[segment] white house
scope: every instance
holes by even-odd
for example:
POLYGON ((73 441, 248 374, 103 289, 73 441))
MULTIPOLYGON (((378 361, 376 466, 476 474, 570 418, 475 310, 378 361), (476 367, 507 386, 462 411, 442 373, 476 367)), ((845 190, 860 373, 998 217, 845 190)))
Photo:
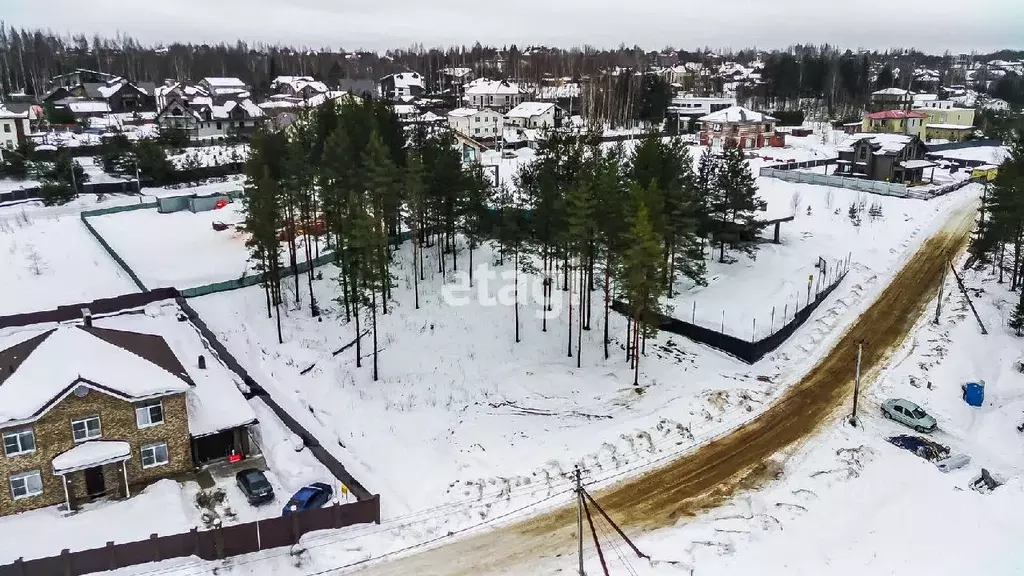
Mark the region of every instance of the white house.
POLYGON ((473 108, 489 108, 504 113, 521 104, 525 98, 525 92, 515 83, 504 81, 495 81, 484 79, 479 79, 464 85, 464 100, 473 108))
POLYGON ((982 107, 986 109, 997 111, 1006 111, 1010 109, 1008 102, 1002 99, 993 98, 988 100, 984 103, 982 107))
POLYGON ((561 109, 553 103, 547 102, 524 102, 515 107, 505 114, 505 120, 507 125, 520 128, 529 128, 540 129, 557 127, 560 123, 562 115, 561 109))
POLYGON ((182 129, 193 139, 223 139, 231 136, 251 133, 265 117, 265 112, 248 98, 239 101, 229 100, 221 104, 214 104, 210 97, 196 97, 189 101, 173 98, 157 116, 157 123, 163 128, 182 129))
POLYGON ((238 101, 250 97, 248 84, 237 78, 233 77, 205 77, 197 85, 208 93, 215 103, 222 104, 230 100, 238 101))
POLYGON ((31 112, 27 110, 21 113, 12 111, 0 104, 0 148, 10 150, 16 149, 20 143, 24 142, 30 132, 30 118, 31 112))
POLYGON ((504 124, 504 120, 501 114, 491 109, 459 108, 448 112, 449 126, 455 131, 476 140, 484 140, 501 135, 504 124))
POLYGON ((390 100, 398 100, 404 97, 417 97, 422 96, 425 90, 423 82, 423 78, 418 72, 402 72, 388 75, 380 79, 380 85, 381 97, 390 100))

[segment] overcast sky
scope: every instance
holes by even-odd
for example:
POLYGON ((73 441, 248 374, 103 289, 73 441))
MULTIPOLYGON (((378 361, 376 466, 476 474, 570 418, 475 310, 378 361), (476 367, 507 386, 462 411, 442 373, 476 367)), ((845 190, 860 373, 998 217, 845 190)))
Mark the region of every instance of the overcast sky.
POLYGON ((381 50, 421 43, 426 46, 481 43, 498 45, 535 43, 568 47, 585 43, 602 47, 637 44, 648 50, 670 45, 679 48, 782 48, 794 43, 829 43, 848 48, 914 47, 931 52, 981 52, 1004 48, 1024 48, 1024 0, 920 0, 909 2, 883 0, 511 0, 503 2, 459 0, 0 0, 0 17, 10 26, 48 28, 60 33, 113 34, 124 31, 145 43, 180 41, 209 42, 244 40, 335 48, 381 50))

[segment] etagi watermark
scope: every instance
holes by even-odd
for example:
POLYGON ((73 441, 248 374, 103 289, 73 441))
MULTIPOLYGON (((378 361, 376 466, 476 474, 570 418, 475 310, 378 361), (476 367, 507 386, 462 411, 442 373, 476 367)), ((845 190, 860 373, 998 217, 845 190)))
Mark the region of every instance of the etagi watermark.
MULTIPOLYGON (((473 273, 473 286, 470 287, 469 274, 466 270, 452 273, 451 282, 443 284, 442 297, 446 304, 457 307, 466 306, 474 302, 485 307, 503 306, 514 307, 516 300, 517 277, 514 271, 504 270, 499 273, 484 263, 475 267, 473 273)), ((558 290, 553 284, 554 280, 520 273, 518 277, 518 298, 520 307, 532 303, 535 317, 540 318, 546 316, 550 318, 559 316, 563 304, 561 296, 554 294, 558 290), (547 300, 548 310, 544 312, 545 296, 545 286, 551 282, 551 298, 547 300)))

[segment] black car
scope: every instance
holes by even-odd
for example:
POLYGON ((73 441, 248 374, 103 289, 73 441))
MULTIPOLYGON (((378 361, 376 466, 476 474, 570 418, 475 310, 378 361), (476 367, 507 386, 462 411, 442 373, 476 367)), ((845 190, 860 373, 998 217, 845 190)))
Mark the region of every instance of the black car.
POLYGON ((245 495, 250 504, 258 504, 274 500, 274 492, 272 486, 262 471, 255 469, 246 469, 236 473, 236 481, 239 488, 245 495))

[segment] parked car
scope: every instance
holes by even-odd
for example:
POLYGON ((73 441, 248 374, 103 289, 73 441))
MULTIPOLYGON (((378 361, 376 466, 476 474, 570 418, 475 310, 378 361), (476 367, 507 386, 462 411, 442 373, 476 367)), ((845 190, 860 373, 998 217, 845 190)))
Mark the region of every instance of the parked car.
POLYGON ((322 507, 331 500, 333 493, 332 487, 323 483, 313 483, 300 489, 295 493, 284 507, 282 511, 282 516, 286 516, 292 513, 300 511, 322 507))
POLYGON ((262 471, 255 469, 246 469, 239 471, 236 475, 236 481, 239 488, 246 497, 249 503, 254 505, 274 500, 274 492, 272 486, 262 471))
POLYGON ((937 427, 937 423, 935 419, 914 403, 903 399, 889 399, 882 404, 881 410, 883 417, 894 420, 919 432, 933 432, 937 427))

